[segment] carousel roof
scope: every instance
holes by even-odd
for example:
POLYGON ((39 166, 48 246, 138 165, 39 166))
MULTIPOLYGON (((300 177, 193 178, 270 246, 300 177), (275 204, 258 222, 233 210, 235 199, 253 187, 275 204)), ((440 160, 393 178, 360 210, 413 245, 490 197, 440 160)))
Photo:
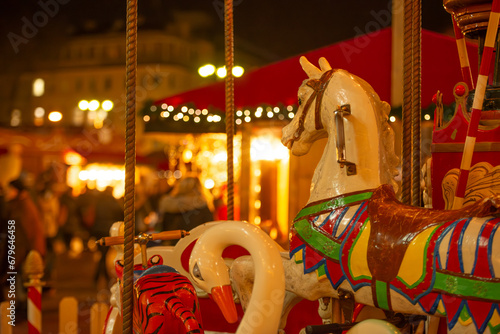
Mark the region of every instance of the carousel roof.
MULTIPOLYGON (((382 100, 391 101, 391 28, 387 28, 302 54, 315 64, 320 57, 325 57, 333 68, 342 68, 362 78, 371 84, 382 100)), ((259 68, 235 79, 235 105, 236 109, 251 108, 256 108, 263 105, 274 106, 281 105, 285 106, 296 105, 298 88, 306 76, 299 63, 300 55, 294 57, 259 68)), ((443 93, 443 104, 449 104, 454 101, 453 88, 456 83, 462 81, 460 66, 455 39, 448 36, 429 31, 422 30, 422 75, 422 107, 426 108, 431 104, 433 95, 439 90, 443 93)), ((224 81, 220 81, 213 84, 162 99, 154 102, 156 106, 171 106, 176 109, 188 105, 194 108, 213 110, 225 110, 225 98, 224 81)), ((468 50, 470 62, 473 72, 473 77, 477 77, 477 46, 472 44, 468 44, 468 50)))

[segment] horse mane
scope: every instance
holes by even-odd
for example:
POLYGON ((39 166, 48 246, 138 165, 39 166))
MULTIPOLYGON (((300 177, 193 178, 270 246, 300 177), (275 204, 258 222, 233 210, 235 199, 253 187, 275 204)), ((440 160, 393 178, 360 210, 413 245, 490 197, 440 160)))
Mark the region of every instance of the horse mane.
POLYGON ((355 81, 366 91, 376 113, 376 119, 378 128, 380 135, 380 163, 379 167, 382 183, 391 185, 396 193, 399 194, 400 186, 399 182, 397 182, 393 173, 399 164, 399 159, 394 152, 395 144, 394 131, 388 122, 388 119, 391 107, 386 101, 382 101, 371 85, 363 79, 355 75, 350 74, 355 81))

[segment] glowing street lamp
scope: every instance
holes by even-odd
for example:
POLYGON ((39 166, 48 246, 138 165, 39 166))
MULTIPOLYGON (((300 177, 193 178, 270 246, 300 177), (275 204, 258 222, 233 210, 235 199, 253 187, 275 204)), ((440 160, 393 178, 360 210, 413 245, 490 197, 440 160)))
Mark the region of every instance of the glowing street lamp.
POLYGON ((227 73, 225 66, 223 67, 221 67, 217 68, 216 74, 219 78, 223 78, 226 77, 227 73))
POLYGON ((198 71, 199 75, 203 77, 207 77, 214 74, 216 69, 215 70, 215 66, 211 64, 207 64, 199 68, 198 71))
POLYGON ((83 111, 88 109, 89 105, 89 102, 86 100, 81 100, 78 104, 78 108, 83 111))
POLYGON ((48 118, 51 122, 58 122, 62 120, 62 113, 58 111, 53 111, 49 113, 48 118))
POLYGON ((234 66, 232 70, 232 73, 234 77, 240 77, 242 76, 244 72, 244 68, 240 66, 234 66))
MULTIPOLYGON (((218 68, 211 64, 207 64, 205 65, 200 67, 198 70, 199 75, 203 77, 207 77, 212 75, 215 74, 220 78, 222 78, 226 77, 227 73, 225 66, 222 66, 218 68)), ((232 73, 234 77, 240 77, 242 76, 244 72, 244 68, 240 66, 234 66, 232 70, 232 73)))
POLYGON ((104 100, 106 101, 103 101, 101 105, 103 110, 108 111, 110 111, 113 107, 113 102, 109 100, 104 100))
POLYGON ((99 101, 95 100, 91 100, 88 105, 88 109, 91 111, 96 111, 99 107, 100 104, 99 101))

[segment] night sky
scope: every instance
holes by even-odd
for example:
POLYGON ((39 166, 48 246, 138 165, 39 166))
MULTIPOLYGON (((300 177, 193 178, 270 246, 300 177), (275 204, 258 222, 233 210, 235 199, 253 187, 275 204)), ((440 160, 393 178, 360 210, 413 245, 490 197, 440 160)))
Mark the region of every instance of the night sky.
MULTIPOLYGON (((234 0, 235 47, 245 49, 259 56, 263 64, 277 61, 337 42, 390 25, 390 19, 387 15, 391 4, 389 0, 374 0, 368 1, 354 0, 348 1, 318 0, 234 0)), ((83 23, 91 19, 97 22, 99 28, 103 31, 116 19, 125 19, 126 1, 108 0, 31 0, 27 1, 11 0, 4 0, 0 17, 0 29, 2 36, 0 44, 0 51, 5 60, 0 66, 1 72, 15 69, 17 64, 23 64, 32 57, 50 52, 50 45, 71 35, 77 34, 83 23), (9 33, 21 36, 26 20, 33 22, 35 16, 43 10, 43 6, 48 6, 52 12, 48 20, 38 28, 37 32, 24 43, 18 45, 17 53, 12 46, 12 41, 8 39, 9 33)), ((172 9, 187 9, 200 10, 209 14, 213 22, 211 29, 200 33, 205 37, 212 40, 223 53, 224 26, 222 16, 223 0, 179 0, 175 1, 157 0, 139 0, 139 14, 145 17, 147 22, 158 26, 165 25, 171 18, 172 9)), ((423 28, 439 32, 449 31, 451 24, 450 15, 443 9, 442 2, 435 0, 423 0, 423 28)))

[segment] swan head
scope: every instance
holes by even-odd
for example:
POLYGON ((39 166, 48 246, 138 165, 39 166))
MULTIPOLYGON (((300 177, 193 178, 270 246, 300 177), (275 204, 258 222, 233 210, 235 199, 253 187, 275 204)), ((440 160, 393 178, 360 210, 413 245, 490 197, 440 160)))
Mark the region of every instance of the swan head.
POLYGON ((189 271, 193 281, 199 288, 210 294, 221 310, 226 320, 230 323, 235 323, 238 319, 236 308, 233 297, 229 274, 229 269, 222 257, 222 252, 225 247, 214 247, 208 244, 214 239, 205 234, 200 237, 192 251, 189 263, 189 271))

